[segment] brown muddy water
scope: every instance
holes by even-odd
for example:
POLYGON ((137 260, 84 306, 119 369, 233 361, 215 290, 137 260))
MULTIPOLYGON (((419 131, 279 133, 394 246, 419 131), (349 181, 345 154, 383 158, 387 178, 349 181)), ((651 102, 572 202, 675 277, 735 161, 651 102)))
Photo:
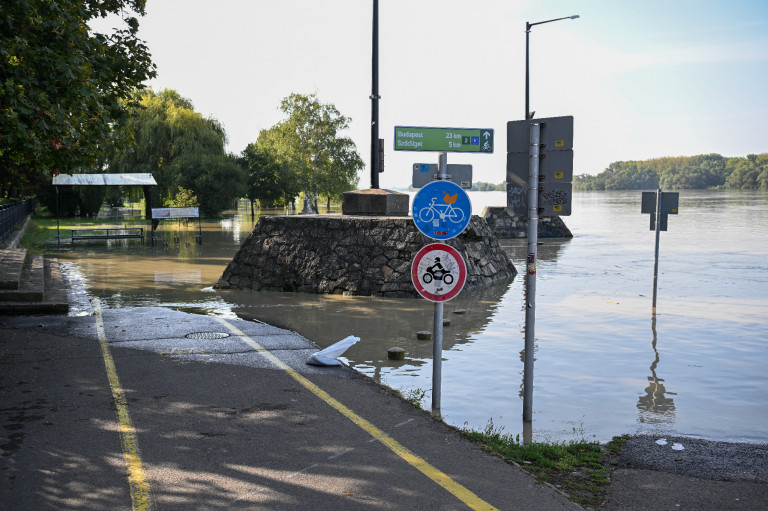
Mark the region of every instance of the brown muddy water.
MULTIPOLYGON (((651 314, 654 242, 647 215, 640 214, 640 192, 575 192, 572 216, 564 219, 575 236, 569 240, 540 240, 538 269, 533 440, 559 441, 575 439, 604 440, 621 433, 683 434, 718 440, 768 442, 768 192, 684 191, 680 193, 680 214, 669 218, 669 231, 661 233, 657 314, 651 314)), ((254 225, 243 204, 242 212, 218 222, 161 223, 158 249, 132 242, 90 243, 56 252, 70 277, 81 281, 87 295, 99 297, 103 307, 161 306, 197 313, 254 319, 294 330, 323 347, 352 334, 362 339, 345 353, 343 360, 355 369, 403 392, 421 396, 425 409, 431 402, 432 342, 416 340, 416 331, 432 330, 433 304, 422 299, 391 299, 241 291, 215 291, 211 288, 254 225), (387 348, 404 347, 407 357, 402 361, 387 360, 387 348), (197 245, 193 237, 202 227, 203 245, 197 245)), ((484 289, 464 292, 445 305, 445 319, 441 411, 447 423, 482 430, 490 422, 514 435, 522 432, 522 352, 524 340, 523 277, 484 289)), ((470 192, 475 215, 486 205, 504 205, 504 192, 470 192)), ((519 271, 525 265, 525 239, 501 241, 519 271)), ((88 311, 87 302, 73 308, 74 315, 88 311)))

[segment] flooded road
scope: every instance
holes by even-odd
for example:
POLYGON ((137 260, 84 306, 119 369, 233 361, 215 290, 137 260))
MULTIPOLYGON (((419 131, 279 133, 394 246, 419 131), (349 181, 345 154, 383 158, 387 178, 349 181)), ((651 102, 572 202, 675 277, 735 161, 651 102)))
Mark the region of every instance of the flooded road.
MULTIPOLYGON (((539 248, 533 436, 534 440, 607 439, 614 435, 641 431, 690 435, 719 440, 768 441, 768 286, 768 192, 683 191, 680 195, 680 214, 669 218, 669 231, 661 233, 657 314, 651 315, 654 240, 647 215, 640 214, 640 191, 634 192, 586 192, 574 194, 573 215, 564 219, 575 236, 569 240, 544 240, 539 248)), ((423 407, 430 404, 432 342, 416 340, 416 331, 432 329, 433 304, 424 300, 211 290, 253 225, 244 209, 241 215, 218 222, 161 225, 159 248, 144 247, 134 242, 89 245, 57 253, 71 275, 80 275, 88 294, 99 297, 105 307, 157 305, 193 312, 258 320, 294 330, 323 347, 353 334, 363 339, 344 354, 348 365, 394 388, 423 395, 423 407), (405 361, 388 361, 387 348, 402 347, 407 352, 405 361), (193 242, 199 228, 203 231, 203 245, 193 242)), ((522 433, 522 351, 524 342, 523 277, 488 288, 465 292, 446 304, 442 376, 442 412, 447 423, 483 429, 491 420, 510 434, 522 433)), ((479 215, 484 205, 504 205, 503 192, 471 192, 473 211, 479 215)), ((501 241, 518 269, 525 266, 525 239, 501 241)))

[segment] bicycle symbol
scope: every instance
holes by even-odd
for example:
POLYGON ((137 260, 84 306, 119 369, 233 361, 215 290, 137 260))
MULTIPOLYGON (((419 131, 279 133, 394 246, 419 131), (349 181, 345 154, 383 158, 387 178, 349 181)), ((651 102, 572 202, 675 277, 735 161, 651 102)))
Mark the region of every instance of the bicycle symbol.
POLYGON ((450 195, 444 191, 444 196, 442 200, 445 204, 435 204, 437 198, 433 197, 428 207, 422 208, 419 213, 419 219, 425 223, 431 222, 437 218, 444 221, 447 220, 453 223, 461 223, 464 219, 464 213, 462 209, 452 206, 457 200, 459 194, 450 195))

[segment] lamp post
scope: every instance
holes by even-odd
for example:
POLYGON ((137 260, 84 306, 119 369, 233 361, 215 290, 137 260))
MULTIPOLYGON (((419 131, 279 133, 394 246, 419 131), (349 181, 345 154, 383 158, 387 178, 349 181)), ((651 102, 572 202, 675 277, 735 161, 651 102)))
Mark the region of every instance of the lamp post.
POLYGON ((579 15, 573 15, 571 16, 558 18, 534 23, 526 22, 526 52, 525 85, 525 119, 527 120, 533 118, 533 114, 530 110, 529 105, 529 37, 530 31, 533 26, 566 19, 574 19, 579 18, 579 15))
POLYGON ((379 175, 381 162, 379 155, 379 85, 378 66, 379 62, 378 41, 378 0, 373 0, 372 48, 372 92, 370 98, 372 100, 371 129, 371 189, 379 189, 379 175))

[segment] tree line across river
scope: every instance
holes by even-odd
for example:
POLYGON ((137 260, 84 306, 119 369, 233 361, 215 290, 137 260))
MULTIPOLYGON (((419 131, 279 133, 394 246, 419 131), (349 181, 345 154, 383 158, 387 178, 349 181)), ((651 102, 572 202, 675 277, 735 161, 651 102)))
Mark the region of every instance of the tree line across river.
POLYGON ((746 155, 746 157, 725 157, 718 154, 656 158, 643 161, 623 161, 611 163, 607 169, 596 175, 583 174, 573 177, 573 190, 610 190, 661 189, 669 190, 694 189, 768 189, 768 153, 746 155))

